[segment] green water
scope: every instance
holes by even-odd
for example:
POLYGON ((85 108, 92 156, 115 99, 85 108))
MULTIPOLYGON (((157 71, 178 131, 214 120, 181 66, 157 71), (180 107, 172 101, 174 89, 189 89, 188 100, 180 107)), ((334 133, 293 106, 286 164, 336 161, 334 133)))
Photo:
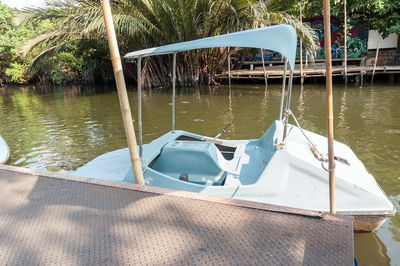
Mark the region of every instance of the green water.
MULTIPOLYGON (((64 87, 16 87, 0 88, 0 133, 9 144, 12 153, 8 164, 52 171, 66 171, 73 170, 101 154, 126 146, 117 93, 108 87, 86 88, 74 86, 64 87)), ((335 139, 345 143, 351 147, 363 162, 398 208, 400 203, 400 85, 378 85, 361 87, 334 85, 335 139)), ((233 127, 223 137, 230 139, 258 138, 279 115, 280 86, 270 85, 267 89, 262 85, 257 86, 234 86, 230 91, 228 87, 191 89, 183 89, 177 94, 176 119, 176 128, 211 136, 215 135, 229 122, 233 122, 233 127)), ((396 215, 385 223, 375 234, 355 234, 355 254, 360 265, 400 265, 400 216, 396 215)), ((326 122, 325 87, 321 85, 307 85, 302 88, 294 85, 292 109, 303 128, 321 134, 326 135, 326 122)), ((171 129, 171 93, 153 91, 143 94, 143 138, 146 143, 160 136, 171 129)), ((131 91, 129 95, 134 115, 136 115, 136 93, 131 91)))

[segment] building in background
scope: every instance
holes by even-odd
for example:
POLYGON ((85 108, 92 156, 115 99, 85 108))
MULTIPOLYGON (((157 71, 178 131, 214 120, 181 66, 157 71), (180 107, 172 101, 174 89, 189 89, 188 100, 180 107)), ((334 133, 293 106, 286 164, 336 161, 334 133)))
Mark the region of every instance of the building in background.
MULTIPOLYGON (((384 39, 380 36, 378 32, 369 29, 368 23, 358 19, 351 19, 349 22, 349 32, 347 36, 347 56, 350 64, 359 64, 370 65, 374 63, 378 40, 380 43, 380 47, 377 65, 400 65, 400 37, 396 34, 392 34, 384 39)), ((331 36, 332 58, 338 61, 343 61, 344 57, 344 36, 343 21, 331 16, 331 36)), ((324 26, 323 17, 318 17, 312 19, 304 20, 316 31, 320 48, 317 52, 316 61, 325 59, 324 40, 324 26)), ((246 61, 255 62, 262 62, 260 49, 249 49, 246 57, 246 61)), ((264 59, 266 62, 277 61, 281 61, 281 56, 278 52, 264 51, 264 59)), ((299 46, 297 52, 297 59, 300 59, 299 46)), ((303 58, 306 59, 305 49, 303 49, 303 58)))

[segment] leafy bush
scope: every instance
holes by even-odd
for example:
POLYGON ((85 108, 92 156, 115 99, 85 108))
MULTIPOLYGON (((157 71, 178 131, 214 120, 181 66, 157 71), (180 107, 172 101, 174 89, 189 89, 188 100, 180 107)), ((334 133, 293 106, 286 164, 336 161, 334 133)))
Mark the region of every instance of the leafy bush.
POLYGON ((77 80, 82 72, 82 68, 83 62, 82 58, 75 56, 73 52, 57 52, 51 59, 53 68, 51 72, 52 81, 56 84, 60 84, 66 82, 77 80))
POLYGON ((27 83, 28 77, 27 71, 27 67, 25 64, 17 63, 19 62, 14 62, 10 64, 10 65, 5 71, 5 78, 8 83, 13 83, 22 84, 27 83))
POLYGON ((22 58, 20 55, 20 49, 25 40, 33 36, 33 31, 31 26, 25 24, 18 26, 13 25, 12 21, 15 11, 0 1, 0 79, 10 83, 26 83, 29 76, 26 72, 27 68, 27 58, 22 58))

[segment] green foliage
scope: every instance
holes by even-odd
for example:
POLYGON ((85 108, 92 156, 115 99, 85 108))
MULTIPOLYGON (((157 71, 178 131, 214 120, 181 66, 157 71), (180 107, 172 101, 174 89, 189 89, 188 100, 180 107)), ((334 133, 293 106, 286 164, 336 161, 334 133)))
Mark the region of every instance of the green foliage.
MULTIPOLYGON (((78 54, 74 51, 75 45, 63 45, 63 49, 55 50, 43 57, 41 62, 36 69, 29 68, 29 63, 32 59, 31 55, 23 54, 24 47, 27 43, 35 39, 42 34, 53 30, 56 25, 52 20, 48 19, 43 20, 38 23, 24 22, 19 25, 14 25, 13 20, 19 16, 18 11, 10 8, 0 2, 0 84, 4 82, 21 84, 26 83, 33 77, 37 77, 41 81, 50 81, 58 84, 78 80, 85 71, 85 67, 84 63, 85 53, 81 52, 78 54)), ((43 50, 46 50, 45 43, 40 43, 36 46, 31 48, 32 54, 39 53, 43 50)))
POLYGON ((77 57, 71 52, 59 52, 54 55, 51 59, 51 64, 53 68, 51 71, 51 78, 54 84, 60 84, 64 82, 68 82, 73 81, 78 79, 82 70, 83 61, 82 58, 77 57))
MULTIPOLYGON (((316 54, 315 54, 319 47, 317 43, 318 40, 316 35, 312 28, 307 24, 303 24, 293 15, 289 13, 289 12, 294 10, 282 11, 269 11, 271 10, 270 6, 275 5, 274 1, 267 2, 260 2, 251 6, 252 13, 253 19, 252 18, 254 28, 259 27, 263 27, 276 24, 288 24, 293 26, 296 30, 298 36, 303 40, 303 44, 305 48, 305 53, 308 54, 312 60, 316 54)), ((275 1, 280 3, 285 1, 275 1)), ((288 5, 287 1, 285 5, 288 5)))
POLYGON ((26 83, 28 78, 27 73, 27 65, 16 62, 12 62, 9 66, 5 71, 6 80, 9 82, 13 83, 22 84, 26 83))
POLYGON ((6 82, 21 83, 25 83, 29 77, 26 73, 26 64, 25 59, 20 56, 20 49, 25 39, 31 37, 33 34, 33 30, 29 25, 23 24, 17 27, 12 23, 13 16, 15 11, 4 4, 3 5, 0 0, 0 80, 5 80, 6 82))
POLYGON ((385 1, 374 1, 375 6, 373 7, 363 14, 365 19, 369 22, 373 29, 377 30, 383 37, 387 37, 391 33, 400 34, 400 1, 387 0, 385 1))
POLYGON ((43 57, 36 65, 34 69, 31 68, 31 72, 34 73, 38 80, 43 83, 50 82, 57 84, 65 83, 69 82, 78 81, 82 79, 82 74, 84 71, 84 58, 77 54, 74 45, 70 45, 62 50, 48 54, 48 56, 43 57))
MULTIPOLYGON (((2 4, 0 0, 0 82, 26 83, 33 76, 36 80, 60 83, 78 80, 92 82, 112 79, 112 70, 109 58, 104 25, 101 8, 98 0, 55 0, 50 2, 46 8, 28 8, 21 13, 2 4), (17 17, 20 25, 16 26, 11 21, 17 17)), ((140 0, 114 0, 112 4, 113 17, 122 55, 128 51, 202 38, 245 29, 283 23, 295 26, 298 36, 302 38, 307 53, 312 58, 318 48, 316 44, 316 36, 312 29, 298 20, 300 3, 303 8, 303 18, 309 18, 322 15, 322 0, 140 0)), ((178 82, 182 85, 191 85, 201 83, 212 83, 216 73, 224 69, 227 53, 225 49, 210 49, 201 51, 195 51, 178 54, 178 82)), ((369 22, 371 26, 385 37, 391 33, 400 34, 400 1, 384 0, 347 0, 348 14, 369 22)), ((167 84, 170 80, 170 57, 146 58, 143 64, 144 81, 150 82, 143 86, 159 86, 167 84)), ((343 0, 332 0, 331 5, 331 14, 339 18, 343 16, 343 0)), ((133 78, 135 71, 131 68, 126 68, 133 78)))
MULTIPOLYGON (((273 0, 267 3, 263 1, 236 0, 117 0, 112 3, 113 18, 122 54, 128 51, 202 38, 245 29, 267 25, 286 23, 293 25, 304 40, 307 51, 312 55, 316 49, 314 32, 308 27, 300 23, 297 18, 274 8, 273 0)), ((101 8, 98 0, 76 0, 67 2, 57 1, 47 8, 26 9, 24 13, 26 21, 33 24, 39 24, 48 21, 54 23, 52 28, 42 31, 34 38, 27 42, 23 49, 25 53, 29 52, 38 54, 32 65, 51 55, 64 50, 66 46, 73 44, 82 58, 88 59, 83 66, 83 73, 95 72, 110 73, 102 67, 110 64, 107 50, 101 48, 106 46, 106 37, 101 8)), ((178 63, 178 82, 182 85, 193 85, 193 83, 212 83, 216 73, 225 67, 227 50, 221 49, 210 49, 201 51, 195 51, 179 54, 178 63)), ((169 83, 170 57, 144 59, 144 80, 151 82, 147 86, 160 86, 169 83)))
MULTIPOLYGON (((400 34, 400 1, 396 0, 347 0, 347 12, 348 16, 352 15, 354 17, 359 18, 369 23, 371 28, 378 31, 383 37, 387 37, 391 33, 400 34)), ((320 0, 304 0, 302 2, 304 9, 303 16, 310 18, 323 15, 323 2, 320 0)), ((340 18, 344 18, 344 0, 331 1, 331 14, 336 17, 340 18)), ((298 14, 298 6, 296 11, 298 14)))

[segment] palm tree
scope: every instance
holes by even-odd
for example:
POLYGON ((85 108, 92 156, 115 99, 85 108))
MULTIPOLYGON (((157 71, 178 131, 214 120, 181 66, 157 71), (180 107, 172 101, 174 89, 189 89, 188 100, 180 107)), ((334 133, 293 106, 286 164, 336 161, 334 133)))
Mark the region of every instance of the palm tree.
MULTIPOLYGON (((301 23, 294 17, 284 12, 276 11, 269 11, 273 0, 256 2, 248 0, 114 0, 112 4, 113 17, 120 47, 122 53, 133 50, 202 38, 240 30, 282 23, 293 25, 304 42, 307 51, 310 55, 314 54, 317 48, 315 42, 316 36, 311 28, 301 23)), ((23 10, 24 21, 39 24, 49 20, 54 26, 39 33, 37 37, 28 41, 24 47, 24 53, 36 51, 37 55, 33 64, 55 51, 62 49, 68 44, 96 40, 105 43, 106 39, 101 7, 97 0, 79 0, 61 1, 57 0, 45 8, 32 8, 23 10)), ((179 54, 177 65, 178 81, 181 85, 208 84, 214 83, 215 74, 224 70, 227 54, 226 49, 207 49, 199 51, 191 51, 179 54)), ((169 83, 170 56, 162 56, 144 59, 143 79, 147 87, 164 85, 169 83)))
POLYGON ((313 60, 319 47, 317 43, 318 39, 314 31, 309 24, 300 22, 300 20, 296 17, 284 11, 281 11, 277 3, 279 0, 275 1, 271 1, 260 1, 250 6, 251 14, 252 19, 251 19, 253 28, 263 27, 272 25, 281 24, 288 24, 293 26, 296 30, 298 37, 302 39, 306 54, 313 60))

